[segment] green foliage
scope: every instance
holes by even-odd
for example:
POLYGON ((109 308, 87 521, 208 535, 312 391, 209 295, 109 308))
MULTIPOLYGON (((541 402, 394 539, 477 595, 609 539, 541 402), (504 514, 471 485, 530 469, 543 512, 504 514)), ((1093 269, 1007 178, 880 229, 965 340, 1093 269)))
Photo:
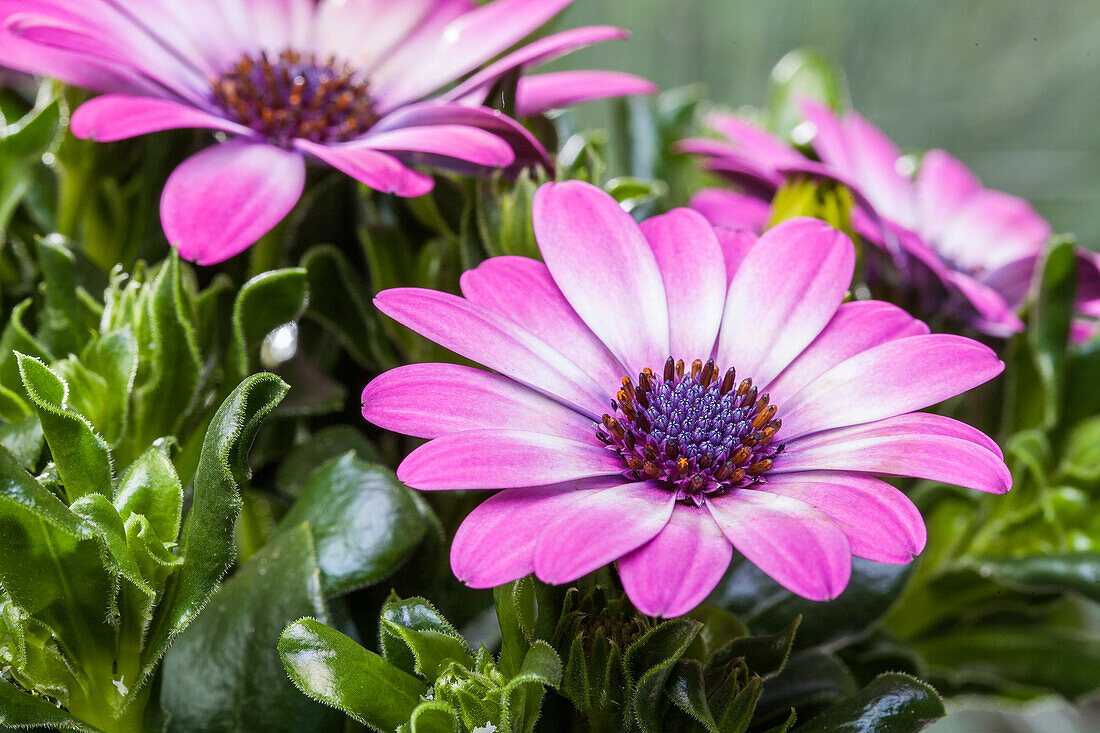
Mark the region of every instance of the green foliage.
POLYGON ((507 673, 482 646, 475 655, 455 629, 427 601, 417 598, 404 600, 392 595, 383 607, 380 622, 382 655, 367 651, 345 635, 313 619, 303 619, 287 627, 279 643, 279 652, 290 678, 306 695, 347 712, 354 719, 379 731, 404 733, 446 731, 468 732, 490 725, 506 733, 530 733, 534 728, 546 687, 558 687, 562 672, 560 658, 545 641, 530 642, 517 669, 507 673))
POLYGON ((39 360, 17 353, 24 388, 39 412, 43 432, 53 460, 37 479, 5 448, 0 448, 0 519, 4 561, 0 566, 4 623, 0 628, 0 646, 8 656, 0 708, 0 719, 10 725, 75 727, 108 731, 142 729, 153 679, 165 649, 207 603, 233 555, 232 526, 239 505, 238 486, 247 476, 246 455, 261 421, 281 399, 287 387, 273 375, 261 374, 244 381, 221 406, 206 435, 186 528, 181 539, 182 483, 162 444, 150 448, 124 471, 113 472, 110 448, 95 434, 85 417, 70 410, 69 384, 39 360))

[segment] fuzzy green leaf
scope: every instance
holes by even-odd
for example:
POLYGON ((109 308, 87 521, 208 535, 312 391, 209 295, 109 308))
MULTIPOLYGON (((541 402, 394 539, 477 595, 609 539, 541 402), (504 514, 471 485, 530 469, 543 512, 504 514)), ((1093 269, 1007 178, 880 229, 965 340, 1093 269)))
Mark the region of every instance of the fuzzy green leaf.
POLYGON ((104 440, 96 434, 86 419, 70 410, 68 404, 68 385, 42 362, 22 354, 17 354, 23 384, 37 410, 45 437, 70 502, 89 493, 97 493, 110 497, 113 491, 113 478, 109 448, 104 440))
POLYGON ((392 731, 408 721, 428 688, 426 684, 399 669, 343 634, 313 619, 306 618, 290 625, 283 633, 278 645, 283 664, 292 681, 303 692, 313 698, 344 711, 358 721, 384 731, 392 731))
POLYGON ((625 656, 627 672, 634 690, 634 708, 640 728, 647 733, 659 733, 661 729, 661 720, 668 702, 664 694, 664 687, 673 666, 684 654, 698 634, 702 624, 692 619, 684 617, 664 622, 649 632, 630 647, 625 656))
POLYGON ((259 350, 264 338, 274 329, 284 324, 297 320, 305 309, 308 301, 307 271, 301 267, 266 272, 251 279, 241 289, 233 305, 232 322, 232 339, 228 358, 230 371, 238 378, 248 374, 258 362, 259 350))
POLYGON ((151 447, 130 466, 120 481, 114 503, 123 520, 134 514, 143 515, 162 542, 174 543, 179 534, 183 496, 183 488, 172 463, 164 452, 159 447, 151 447))

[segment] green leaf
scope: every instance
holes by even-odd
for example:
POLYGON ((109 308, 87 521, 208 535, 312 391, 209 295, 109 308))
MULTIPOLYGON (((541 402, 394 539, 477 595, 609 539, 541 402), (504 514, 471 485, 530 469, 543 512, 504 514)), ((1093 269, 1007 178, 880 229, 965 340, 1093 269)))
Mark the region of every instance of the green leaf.
POLYGON ((248 477, 246 456, 264 417, 272 411, 286 392, 286 385, 274 375, 264 373, 253 376, 241 383, 225 401, 214 416, 206 435, 194 484, 194 498, 182 544, 183 567, 160 605, 152 625, 143 663, 144 674, 151 672, 173 638, 191 623, 204 607, 234 557, 234 524, 241 507, 238 485, 248 477))
POLYGON ((832 704, 856 692, 858 687, 851 673, 836 656, 818 649, 811 649, 793 655, 778 674, 764 682, 763 693, 758 704, 758 715, 763 718, 770 715, 778 717, 794 707, 803 715, 832 704))
POLYGON ((266 272, 251 279, 242 287, 233 305, 232 324, 232 338, 228 359, 231 373, 239 378, 252 371, 252 365, 257 364, 260 347, 265 337, 275 328, 298 319, 306 307, 308 298, 307 271, 303 268, 291 268, 266 272))
POLYGON ((502 640, 498 669, 508 678, 518 673, 531 646, 531 632, 534 628, 537 609, 533 578, 528 576, 493 589, 495 607, 502 640))
POLYGON ((44 441, 41 425, 37 416, 32 414, 16 422, 0 424, 0 444, 7 449, 14 455, 21 465, 28 469, 34 468, 41 453, 44 441))
POLYGON ((1039 593, 1066 591, 1073 591, 1100 603, 1100 553, 1091 552, 1048 554, 1009 559, 985 558, 975 559, 969 563, 980 575, 1010 588, 1026 592, 1039 593))
POLYGON ((129 329, 111 332, 90 342, 78 360, 82 367, 96 376, 98 391, 87 390, 87 397, 78 393, 72 395, 74 409, 86 418, 108 443, 115 447, 128 430, 130 415, 130 398, 138 366, 138 349, 136 341, 129 329))
POLYGON ((796 634, 800 627, 801 617, 796 617, 787 627, 773 634, 738 638, 732 641, 717 652, 720 658, 731 660, 742 658, 750 670, 766 679, 779 673, 785 665, 790 654, 796 634))
POLYGON ((164 659, 161 702, 169 716, 169 731, 284 731, 331 730, 334 722, 331 712, 299 694, 287 678, 278 654, 279 637, 286 626, 304 615, 327 616, 309 526, 304 524, 275 538, 236 572, 214 595, 208 607, 175 642, 164 659))
POLYGON ((795 618, 802 617, 796 642, 800 649, 833 642, 840 643, 860 637, 888 611, 908 579, 911 569, 908 565, 899 566, 854 559, 850 583, 838 598, 828 603, 808 601, 784 589, 749 562, 743 561, 734 564, 721 582, 714 595, 715 603, 733 612, 755 632, 776 633, 789 626, 795 618))
POLYGON ((1075 306, 1077 260, 1073 242, 1065 237, 1053 240, 1037 266, 1036 279, 1038 290, 1030 317, 1027 338, 1034 364, 1043 385, 1043 427, 1051 428, 1057 424, 1061 406, 1068 339, 1075 306))
POLYGON ((362 461, 369 463, 382 463, 382 459, 374 447, 359 430, 349 425, 334 425, 320 430, 313 434, 309 440, 295 447, 278 466, 275 481, 279 491, 296 498, 302 491, 308 477, 316 468, 351 451, 362 461))
POLYGON ((416 707, 410 718, 407 728, 403 727, 398 729, 400 733, 453 733, 459 733, 462 729, 458 716, 452 707, 440 701, 425 701, 416 707))
POLYGON ((556 652, 544 641, 539 640, 534 643, 526 655, 519 671, 509 682, 504 689, 502 697, 501 733, 530 733, 533 729, 538 717, 546 686, 557 688, 561 681, 562 673, 562 663, 556 652))
POLYGON ((465 641, 459 637, 448 633, 429 629, 421 630, 406 627, 384 618, 383 623, 390 634, 399 638, 406 644, 415 661, 414 673, 428 680, 434 680, 453 662, 467 668, 473 667, 473 658, 465 641))
POLYGON ((1072 698, 1100 688, 1100 634, 1072 629, 1031 625, 994 625, 986 623, 979 628, 962 629, 914 642, 914 646, 929 665, 956 673, 993 674, 1019 683, 1053 690, 1072 698))
POLYGON ((798 733, 915 733, 946 714, 942 701, 933 688, 915 678, 895 673, 888 673, 880 676, 853 696, 840 702, 798 728, 798 733))
POLYGON ((309 300, 306 316, 321 324, 338 338, 341 344, 360 365, 368 368, 389 362, 388 349, 374 310, 368 301, 369 290, 345 256, 335 247, 327 245, 311 248, 302 259, 301 266, 307 271, 309 300))
POLYGON ((647 733, 660 733, 661 721, 667 701, 664 694, 664 687, 674 665, 684 654, 699 632, 702 624, 690 618, 679 618, 662 623, 628 648, 624 659, 628 675, 634 690, 634 708, 640 728, 647 733))
POLYGON ((89 493, 98 493, 109 497, 113 491, 113 478, 109 448, 104 440, 96 434, 87 420, 68 409, 68 386, 44 364, 33 357, 17 354, 18 363, 24 386, 37 409, 42 428, 70 502, 89 493))
POLYGON ((155 591, 147 584, 136 559, 129 547, 125 525, 117 511, 107 498, 99 494, 87 494, 72 505, 71 510, 94 529, 106 552, 106 564, 111 571, 120 574, 142 592, 151 598, 156 595, 155 591))
POLYGON ((10 728, 57 728, 65 730, 92 731, 96 730, 75 719, 67 712, 41 697, 34 696, 18 688, 6 680, 0 679, 0 725, 10 728))
POLYGON ((390 662, 409 673, 414 673, 416 661, 411 651, 400 635, 393 632, 391 624, 418 631, 431 631, 461 640, 461 636, 455 629, 429 602, 422 598, 401 599, 393 593, 382 607, 379 620, 379 636, 382 655, 390 662))
POLYGON ((406 487, 399 483, 393 472, 385 468, 365 463, 350 452, 321 466, 310 474, 298 499, 282 521, 282 527, 293 527, 308 521, 313 531, 325 595, 334 596, 381 581, 402 565, 420 543, 426 532, 426 525, 419 508, 406 487))
POLYGON ((838 66, 827 57, 815 51, 807 49, 797 49, 786 54, 776 65, 771 74, 767 98, 766 109, 771 130, 782 137, 790 139, 792 131, 805 119, 799 107, 799 100, 806 98, 818 101, 837 111, 843 111, 850 107, 849 95, 843 73, 838 66))
POLYGON ((43 307, 41 312, 39 338, 52 353, 63 355, 79 352, 90 333, 84 332, 82 323, 78 320, 82 305, 78 299, 75 272, 75 257, 60 237, 52 236, 36 239, 36 254, 42 274, 43 307))
POLYGON ((285 668, 292 681, 306 695, 344 711, 358 721, 384 731, 390 731, 407 722, 428 688, 426 684, 389 663, 380 656, 365 649, 350 638, 314 619, 303 619, 287 627, 278 643, 278 650, 285 668))
POLYGON ((737 694, 725 708, 718 725, 719 733, 744 733, 749 727, 763 690, 763 682, 759 676, 754 676, 749 681, 737 694))
POLYGON ((133 440, 137 451, 143 451, 158 438, 176 434, 196 401, 201 367, 192 316, 181 285, 181 267, 175 249, 160 268, 154 280, 142 290, 143 304, 137 341, 142 345, 142 358, 135 384, 133 440))
POLYGON ((1091 484, 1100 481, 1100 417, 1095 417, 1084 421, 1075 426, 1066 440, 1064 452, 1059 470, 1066 477, 1091 484))
POLYGON ((15 158, 37 158, 48 151, 59 134, 61 113, 60 99, 52 99, 47 104, 37 107, 17 121, 0 129, 0 155, 15 158))
POLYGON ((44 346, 29 333, 23 323, 24 316, 33 303, 29 298, 16 305, 10 313, 0 341, 0 382, 6 388, 16 393, 23 393, 22 381, 19 369, 17 354, 21 353, 48 362, 52 361, 52 357, 44 346))
POLYGON ((151 447, 131 465, 121 479, 114 503, 123 521, 133 514, 143 515, 162 542, 174 543, 179 534, 183 496, 183 487, 172 463, 165 453, 159 447, 151 447))
POLYGON ((696 659, 676 662, 666 684, 666 690, 669 698, 676 707, 704 726, 709 733, 719 733, 719 729, 708 704, 707 693, 702 664, 696 659))

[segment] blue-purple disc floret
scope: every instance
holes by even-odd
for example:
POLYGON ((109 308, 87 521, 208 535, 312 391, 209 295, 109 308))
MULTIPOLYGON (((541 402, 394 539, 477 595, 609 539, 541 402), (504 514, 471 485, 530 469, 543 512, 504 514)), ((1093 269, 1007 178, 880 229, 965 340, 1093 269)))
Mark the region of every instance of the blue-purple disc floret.
POLYGON ((612 413, 604 414, 596 436, 622 456, 626 464, 624 475, 635 480, 657 480, 686 500, 759 482, 770 467, 783 446, 773 442, 782 422, 775 418, 778 409, 766 394, 760 396, 750 377, 737 384, 735 368, 729 368, 720 380, 714 360, 695 360, 688 372, 683 360, 675 361, 669 356, 660 377, 649 367, 641 372, 636 383, 626 376, 612 404, 612 413))

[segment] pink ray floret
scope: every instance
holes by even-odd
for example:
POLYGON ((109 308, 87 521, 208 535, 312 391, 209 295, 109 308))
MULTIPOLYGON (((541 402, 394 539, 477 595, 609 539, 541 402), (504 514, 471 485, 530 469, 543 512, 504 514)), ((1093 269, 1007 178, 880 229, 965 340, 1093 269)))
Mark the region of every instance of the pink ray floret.
POLYGON ((376 297, 378 309, 415 331, 492 371, 449 364, 416 364, 377 376, 363 392, 363 415, 375 425, 429 440, 410 454, 397 470, 402 481, 419 490, 497 490, 465 519, 453 542, 451 560, 455 575, 474 588, 492 587, 531 574, 549 583, 567 583, 614 561, 631 601, 646 615, 674 616, 689 612, 715 588, 736 551, 789 590, 816 601, 834 598, 848 585, 852 556, 893 564, 907 563, 923 549, 927 535, 920 513, 904 493, 877 476, 921 477, 994 493, 1008 492, 1012 480, 997 445, 980 431, 950 418, 920 411, 1000 375, 1004 365, 990 348, 962 336, 932 335, 924 324, 892 305, 876 301, 844 302, 855 264, 855 249, 848 237, 821 221, 803 218, 786 222, 759 236, 714 229, 699 212, 681 208, 638 224, 608 195, 588 183, 545 184, 535 197, 533 221, 544 263, 521 257, 492 258, 462 277, 462 297, 418 289, 385 290, 376 297))
MULTIPOLYGON (((681 141, 680 150, 705 158, 707 168, 738 186, 740 192, 713 188, 697 193, 691 204, 715 225, 761 231, 768 218, 768 204, 778 187, 792 175, 828 178, 846 185, 857 200, 852 222, 861 236, 895 256, 914 291, 926 291, 925 281, 933 281, 944 305, 964 304, 959 314, 981 332, 1002 337, 1023 330, 1017 311, 1026 299, 1037 261, 1051 236, 1051 226, 1023 199, 985 187, 963 163, 942 150, 929 150, 918 161, 902 155, 894 141, 856 112, 841 114, 807 99, 801 105, 806 121, 798 131, 807 135, 817 160, 812 160, 757 124, 730 114, 712 114, 710 125, 723 139, 698 138, 681 141)), ((1100 311, 1100 259, 1084 249, 1079 250, 1078 322, 1074 334, 1087 334, 1100 311)))
MULTIPOLYGON (((570 29, 507 52, 574 1, 570 0, 497 0, 479 5, 469 0, 0 0, 0 65, 49 76, 102 93, 74 112, 71 129, 79 137, 108 142, 170 129, 201 128, 229 137, 229 142, 201 151, 182 163, 169 178, 159 208, 165 233, 184 258, 203 264, 217 263, 241 252, 278 224, 301 198, 308 160, 323 161, 373 189, 406 197, 422 196, 433 188, 433 178, 408 166, 422 163, 468 173, 550 164, 545 149, 526 129, 510 117, 482 105, 499 79, 598 42, 626 38, 627 32, 605 26, 570 29)), ((648 81, 623 73, 588 71, 521 76, 517 84, 516 113, 526 116, 588 100, 656 91, 648 81)))

